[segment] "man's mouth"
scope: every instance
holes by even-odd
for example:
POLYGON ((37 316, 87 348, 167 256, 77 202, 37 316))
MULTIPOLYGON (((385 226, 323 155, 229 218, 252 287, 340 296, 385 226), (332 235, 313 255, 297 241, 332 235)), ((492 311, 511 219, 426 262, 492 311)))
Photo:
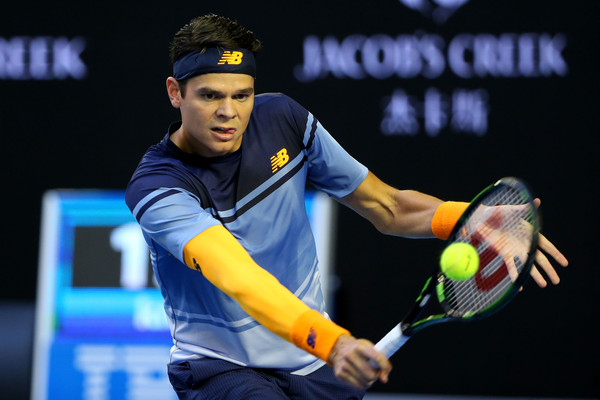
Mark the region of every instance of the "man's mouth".
POLYGON ((228 140, 232 138, 235 134, 236 133, 236 129, 234 128, 220 127, 215 127, 211 128, 211 130, 217 137, 223 140, 228 140))

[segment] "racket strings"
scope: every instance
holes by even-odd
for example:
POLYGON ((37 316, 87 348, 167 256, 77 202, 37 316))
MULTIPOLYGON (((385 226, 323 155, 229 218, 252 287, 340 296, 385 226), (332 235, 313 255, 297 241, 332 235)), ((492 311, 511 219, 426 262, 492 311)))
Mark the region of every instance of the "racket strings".
POLYGON ((463 281, 450 280, 441 273, 439 279, 443 287, 444 298, 449 313, 457 315, 468 315, 480 312, 490 307, 507 293, 513 286, 526 267, 532 240, 532 230, 535 223, 535 210, 528 194, 512 186, 505 186, 483 199, 478 207, 473 210, 458 231, 463 233, 455 238, 454 242, 469 243, 475 247, 480 258, 479 270, 473 277, 463 281))

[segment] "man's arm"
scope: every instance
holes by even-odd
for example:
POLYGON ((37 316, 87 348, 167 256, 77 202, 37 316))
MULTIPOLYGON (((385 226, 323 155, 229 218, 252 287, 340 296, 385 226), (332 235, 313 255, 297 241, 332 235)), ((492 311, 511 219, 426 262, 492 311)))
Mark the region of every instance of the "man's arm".
POLYGON ((443 201, 430 195, 411 190, 398 190, 386 184, 376 177, 373 173, 369 172, 365 179, 355 191, 339 200, 343 204, 349 207, 368 220, 382 233, 404 237, 419 238, 434 237, 431 225, 434 214, 443 201))
MULTIPOLYGON (((456 223, 469 203, 461 202, 446 202, 426 194, 411 190, 398 190, 384 183, 369 171, 368 175, 355 191, 341 199, 340 202, 348 206, 367 219, 382 233, 412 238, 425 237, 437 237, 441 239, 447 239, 456 223)), ((558 284, 560 280, 556 271, 548 256, 555 262, 565 268, 568 264, 568 260, 547 238, 539 234, 539 249, 536 254, 535 264, 530 273, 538 286, 545 287, 547 282, 540 270, 545 272, 549 280, 554 284, 558 284)), ((540 199, 535 199, 536 207, 540 205, 540 199)))
MULTIPOLYGON (((412 190, 398 190, 386 184, 370 172, 355 191, 339 200, 343 204, 349 207, 368 220, 381 232, 385 234, 414 238, 437 237, 443 239, 447 239, 456 223, 469 204, 464 202, 445 202, 432 196, 412 190)), ((372 344, 364 340, 342 335, 337 341, 331 351, 332 364, 337 376, 355 384, 364 384, 365 377, 373 376, 371 365, 367 360, 376 358, 372 344)), ((569 261, 541 234, 535 264, 545 272, 552 283, 556 284, 560 281, 553 266, 544 254, 549 254, 560 266, 567 266, 569 261)), ((531 273, 537 284, 541 287, 546 286, 546 281, 535 266, 531 273)), ((386 381, 389 369, 383 375, 386 381)), ((539 206, 538 199, 535 206, 539 206)))
POLYGON ((196 270, 217 287, 236 301, 247 313, 272 332, 324 360, 328 361, 329 353, 334 343, 340 335, 350 333, 315 311, 311 309, 285 287, 271 274, 256 263, 234 237, 222 225, 216 225, 205 230, 189 241, 184 248, 184 261, 189 268, 196 270))
MULTIPOLYGON (((376 177, 373 173, 369 172, 364 181, 350 194, 338 200, 343 204, 349 207, 368 220, 381 232, 385 234, 414 238, 435 237, 432 227, 432 221, 436 212, 444 202, 432 196, 411 190, 398 190, 386 184, 376 177)), ((376 379, 387 382, 391 369, 391 365, 384 355, 375 349, 372 342, 347 335, 341 335, 335 343, 330 353, 330 361, 337 377, 356 387, 363 387, 371 385, 376 379), (372 360, 379 368, 373 368, 372 360)), ((459 216, 466 207, 466 202, 455 207, 459 216)), ((453 220, 452 216, 441 219, 453 220)))
POLYGON ((313 354, 334 366, 345 366, 337 377, 349 384, 358 387, 364 387, 377 378, 386 381, 391 365, 383 355, 372 348, 372 343, 365 340, 359 341, 353 338, 347 330, 337 325, 306 305, 278 282, 276 278, 254 262, 250 256, 234 237, 223 226, 217 225, 204 231, 189 241, 184 249, 184 259, 187 266, 200 272, 212 283, 231 297, 251 316, 268 329, 284 339, 313 354), (371 366, 370 359, 380 366, 379 371, 371 366), (341 356, 345 355, 344 362, 339 362, 341 356), (355 369, 354 365, 359 365, 359 370, 355 369))

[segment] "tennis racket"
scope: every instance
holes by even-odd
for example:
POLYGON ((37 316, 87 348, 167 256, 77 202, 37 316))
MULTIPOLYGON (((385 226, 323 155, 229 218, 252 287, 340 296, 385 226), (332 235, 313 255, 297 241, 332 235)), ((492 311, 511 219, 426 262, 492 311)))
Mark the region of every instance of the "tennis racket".
POLYGON ((540 227, 540 217, 533 202, 534 198, 525 183, 515 178, 504 178, 486 188, 475 197, 456 224, 447 242, 447 246, 460 242, 471 244, 476 250, 480 259, 479 269, 473 277, 460 281, 449 279, 438 267, 432 276, 427 280, 414 305, 405 318, 374 346, 389 358, 413 335, 426 327, 443 322, 456 321, 471 321, 489 316, 507 304, 520 289, 529 275, 535 256, 538 234, 540 227), (430 304, 442 311, 423 317, 425 308, 430 304))

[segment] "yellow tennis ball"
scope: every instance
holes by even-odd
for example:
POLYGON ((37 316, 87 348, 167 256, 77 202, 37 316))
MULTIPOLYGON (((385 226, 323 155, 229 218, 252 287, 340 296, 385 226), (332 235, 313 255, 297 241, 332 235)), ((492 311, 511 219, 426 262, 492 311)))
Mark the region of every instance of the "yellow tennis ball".
POLYGON ((477 273, 479 266, 479 257, 477 251, 471 244, 458 242, 447 247, 441 255, 440 264, 442 272, 450 279, 458 281, 463 281, 472 277, 477 273))

